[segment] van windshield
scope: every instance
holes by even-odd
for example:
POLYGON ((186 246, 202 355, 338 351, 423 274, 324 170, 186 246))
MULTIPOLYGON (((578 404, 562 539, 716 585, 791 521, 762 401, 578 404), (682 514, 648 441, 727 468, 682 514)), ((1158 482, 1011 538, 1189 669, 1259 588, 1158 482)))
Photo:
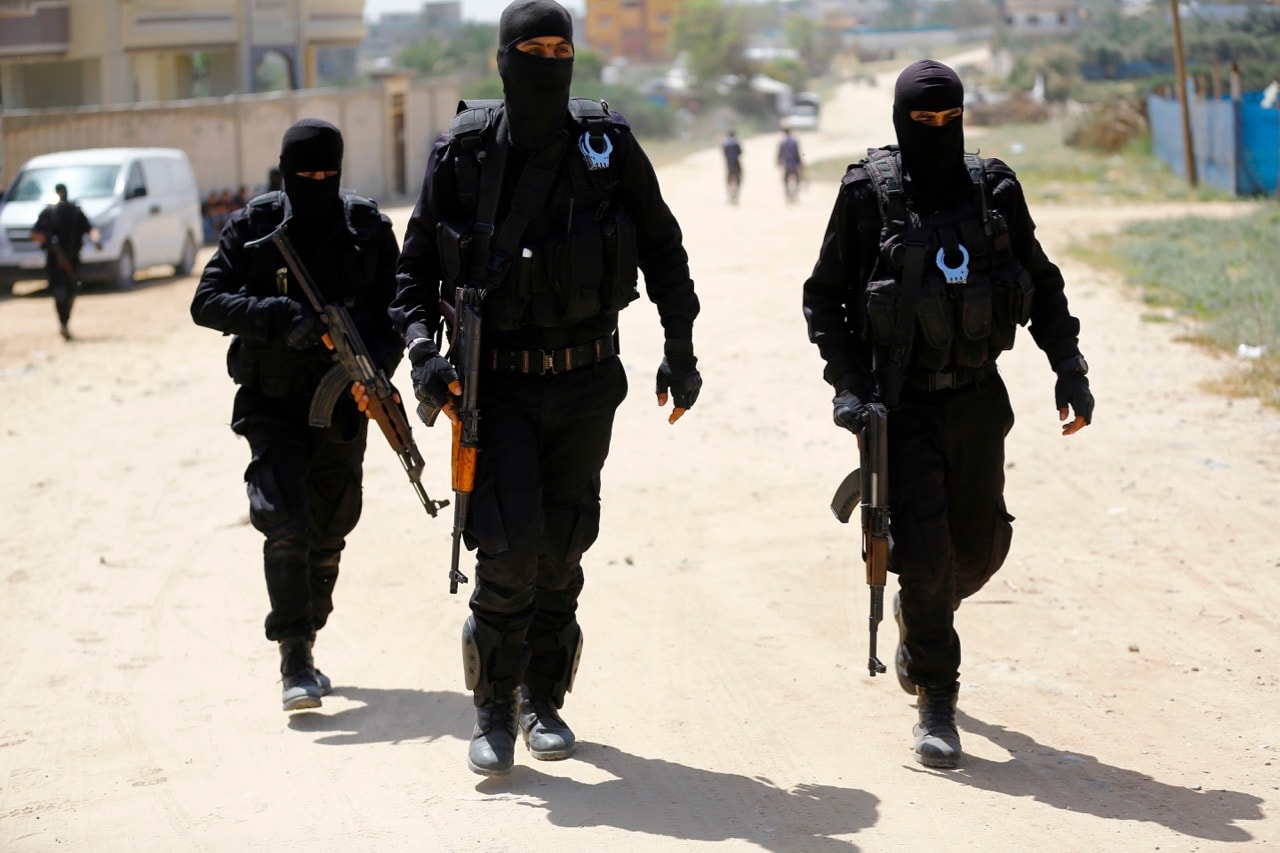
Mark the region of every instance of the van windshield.
POLYGON ((40 168, 25 170, 17 177, 12 191, 8 197, 8 201, 56 201, 55 186, 60 183, 66 185, 69 199, 103 198, 112 196, 120 166, 105 164, 40 168))

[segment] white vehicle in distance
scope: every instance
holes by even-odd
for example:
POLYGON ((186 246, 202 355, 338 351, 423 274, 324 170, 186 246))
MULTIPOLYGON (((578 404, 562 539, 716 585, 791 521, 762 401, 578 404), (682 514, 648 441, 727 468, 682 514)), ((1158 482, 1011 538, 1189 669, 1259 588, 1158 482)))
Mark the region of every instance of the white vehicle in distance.
POLYGON ((821 104, 820 97, 814 92, 798 92, 794 98, 792 107, 789 113, 782 118, 781 127, 795 130, 814 130, 818 129, 821 104))
POLYGON ((45 255, 29 234, 42 208, 57 201, 55 185, 65 184, 69 200, 78 203, 101 236, 101 250, 86 241, 81 253, 81 281, 108 284, 121 289, 131 287, 137 270, 158 265, 172 265, 177 275, 190 274, 203 235, 198 188, 190 162, 182 150, 168 148, 103 148, 66 151, 36 156, 23 165, 0 197, 0 293, 9 293, 15 280, 44 278, 45 255))

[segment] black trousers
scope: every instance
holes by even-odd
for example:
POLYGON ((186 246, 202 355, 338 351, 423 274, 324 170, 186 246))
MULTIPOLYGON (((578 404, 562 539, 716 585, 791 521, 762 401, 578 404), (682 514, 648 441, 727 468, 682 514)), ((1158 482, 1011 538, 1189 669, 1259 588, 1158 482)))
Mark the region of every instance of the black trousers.
POLYGON ((575 623, 578 598, 584 583, 581 559, 598 536, 600 517, 600 475, 608 454, 615 411, 627 394, 627 381, 621 362, 615 356, 595 365, 548 377, 485 371, 479 384, 480 438, 475 489, 466 528, 467 546, 476 550, 475 587, 469 604, 476 619, 509 638, 524 634, 531 649, 575 623))
POLYGON ((78 287, 78 274, 79 264, 72 262, 73 273, 68 273, 64 268, 51 258, 47 264, 46 271, 48 286, 53 297, 60 324, 65 325, 69 322, 78 287))
POLYGON ((362 465, 367 435, 367 422, 348 397, 342 397, 335 413, 334 426, 325 429, 308 426, 308 397, 271 398, 242 387, 235 396, 232 429, 247 439, 253 456, 244 474, 252 525, 264 535, 264 573, 271 607, 265 621, 266 638, 273 641, 300 635, 311 635, 323 627, 333 609, 333 594, 346 535, 354 529, 362 510, 362 465))
POLYGON ((1015 421, 1006 388, 996 373, 971 386, 933 391, 904 388, 901 405, 889 414, 889 496, 892 515, 890 569, 899 575, 902 613, 907 630, 907 671, 916 684, 939 685, 958 680, 961 655, 960 640, 953 623, 954 611, 962 600, 978 592, 1003 564, 1010 548, 1013 521, 1004 504, 1004 440, 1015 421))

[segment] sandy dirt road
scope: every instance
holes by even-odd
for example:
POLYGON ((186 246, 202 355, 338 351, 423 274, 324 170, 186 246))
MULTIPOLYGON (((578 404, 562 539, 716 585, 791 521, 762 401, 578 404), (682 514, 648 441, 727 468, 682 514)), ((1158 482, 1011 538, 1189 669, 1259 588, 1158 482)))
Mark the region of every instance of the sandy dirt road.
MULTIPOLYGON (((1185 213, 1190 207, 1037 208, 1041 239, 1065 269, 1099 404, 1094 426, 1067 440, 1059 435, 1049 368, 1028 337, 1000 362, 1019 417, 1008 447, 1008 506, 1017 519, 1012 555, 1001 574, 958 613, 965 648, 959 721, 967 757, 958 772, 926 771, 910 755, 911 706, 892 679, 866 676, 866 592, 853 529, 836 524, 827 507, 835 486, 856 461, 852 438, 832 426, 818 356, 805 338, 798 291, 814 259, 836 188, 816 185, 785 206, 771 136, 747 139, 742 205, 723 204, 719 152, 709 149, 662 171, 663 186, 685 229, 704 310, 695 332, 706 384, 697 408, 671 428, 649 392, 661 349, 654 309, 643 300, 624 314, 623 356, 631 381, 605 474, 603 534, 589 556, 581 614, 587 649, 565 713, 583 743, 571 761, 537 763, 521 747, 511 776, 486 782, 464 766, 471 721, 458 650, 467 597, 447 595, 448 518, 426 519, 389 450, 370 441, 364 519, 349 541, 334 615, 316 650, 336 689, 317 713, 281 714, 275 649, 262 638, 261 538, 248 526, 241 478, 248 450, 227 428, 232 390, 222 365, 226 341, 188 320, 194 279, 153 279, 129 293, 84 295, 75 308, 73 345, 59 341, 51 301, 36 295, 0 301, 0 560, 0 850, 618 851, 751 850, 1195 851, 1280 849, 1280 539, 1277 535, 1280 417, 1248 400, 1226 400, 1201 388, 1233 365, 1179 342, 1177 324, 1151 324, 1121 282, 1067 259, 1066 241, 1133 218, 1185 213)), ((891 77, 876 87, 846 87, 824 113, 824 129, 801 137, 808 159, 849 156, 890 139, 891 77)), ((447 432, 417 428, 433 497, 447 496, 447 432)), ((896 636, 891 620, 881 627, 882 649, 896 636)))

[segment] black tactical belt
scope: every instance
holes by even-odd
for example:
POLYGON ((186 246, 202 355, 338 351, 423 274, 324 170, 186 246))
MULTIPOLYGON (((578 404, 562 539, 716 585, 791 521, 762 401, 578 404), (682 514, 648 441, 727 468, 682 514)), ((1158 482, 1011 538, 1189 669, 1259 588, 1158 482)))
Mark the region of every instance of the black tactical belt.
POLYGON ((957 368, 953 371, 931 372, 909 367, 903 380, 907 386, 931 391, 958 388, 973 384, 996 373, 996 363, 990 362, 978 368, 957 368))
POLYGON ((494 349, 490 351, 487 366, 494 371, 542 375, 560 373, 596 364, 617 354, 614 337, 608 336, 579 345, 562 349, 550 350, 517 351, 494 349))

